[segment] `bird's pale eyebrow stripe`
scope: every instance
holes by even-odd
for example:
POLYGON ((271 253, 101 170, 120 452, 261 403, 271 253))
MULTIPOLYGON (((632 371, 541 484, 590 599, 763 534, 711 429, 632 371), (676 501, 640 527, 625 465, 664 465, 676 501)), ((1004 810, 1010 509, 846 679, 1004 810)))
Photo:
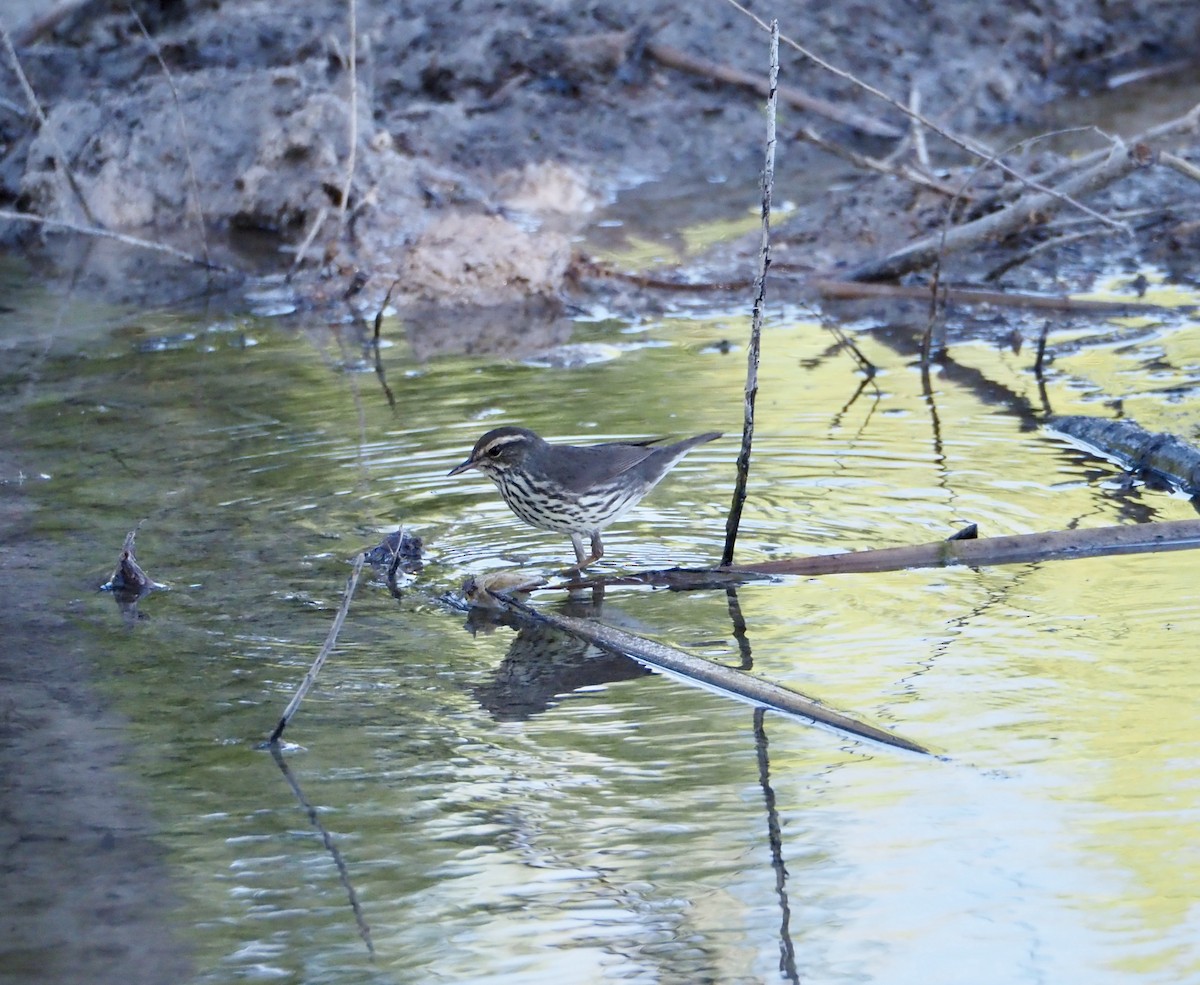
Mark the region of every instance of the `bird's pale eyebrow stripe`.
POLYGON ((520 435, 507 435, 491 440, 484 450, 489 452, 494 450, 498 451, 502 448, 513 444, 522 443, 526 441, 525 437, 520 435))

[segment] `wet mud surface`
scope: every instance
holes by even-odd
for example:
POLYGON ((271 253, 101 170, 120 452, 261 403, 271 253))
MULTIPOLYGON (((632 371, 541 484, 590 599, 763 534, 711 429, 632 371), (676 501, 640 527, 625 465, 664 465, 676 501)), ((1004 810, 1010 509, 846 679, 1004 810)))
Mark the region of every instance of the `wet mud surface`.
MULTIPOLYGON (((21 66, 46 115, 36 126, 10 59, 0 59, 3 88, 13 96, 0 119, 0 205, 53 220, 132 233, 243 272, 286 272, 298 258, 294 286, 305 304, 377 303, 391 284, 397 302, 489 306, 608 292, 601 282, 580 283, 572 242, 606 201, 648 180, 666 180, 703 196, 706 183, 757 185, 763 146, 762 98, 721 73, 766 76, 767 38, 753 19, 728 4, 658 6, 650 15, 642 4, 422 4, 358 9, 357 46, 351 52, 345 4, 176 2, 139 5, 140 18, 100 3, 73 4, 71 16, 47 19, 59 5, 28 2, 24 17, 6 17, 21 66), (252 265, 234 246, 247 232, 283 247, 252 265)), ((1038 8, 995 11, 970 3, 771 8, 783 32, 832 64, 966 138, 1066 127, 1062 104, 1143 74, 1185 79, 1200 30, 1200 9, 1184 0, 1143 7, 1063 0, 1038 8)), ((948 189, 962 189, 974 165, 963 150, 932 134, 921 151, 900 111, 783 44, 780 79, 816 109, 781 109, 776 199, 795 203, 776 245, 806 266, 827 273, 850 269, 940 226, 949 198, 890 174, 839 163, 811 139, 896 166, 925 158, 924 171, 948 189)), ((1072 248, 1082 270, 1100 255, 1153 251, 1167 260, 1193 245, 1193 218, 1162 211, 1192 190, 1181 176, 1149 167, 1095 207, 1158 210, 1120 244, 1084 237, 1072 248)), ((138 251, 96 250, 107 259, 81 263, 93 284, 120 293, 184 288, 153 273, 179 261, 138 251)), ((714 278, 754 261, 749 241, 711 259, 714 278)), ((1063 162, 1048 145, 1012 162, 1035 177, 1063 162)), ((46 228, 0 222, 6 241, 36 247, 46 228)), ((969 181, 976 197, 998 183, 992 168, 969 181)), ((1059 272, 1040 261, 1030 264, 1029 284, 1059 272)))

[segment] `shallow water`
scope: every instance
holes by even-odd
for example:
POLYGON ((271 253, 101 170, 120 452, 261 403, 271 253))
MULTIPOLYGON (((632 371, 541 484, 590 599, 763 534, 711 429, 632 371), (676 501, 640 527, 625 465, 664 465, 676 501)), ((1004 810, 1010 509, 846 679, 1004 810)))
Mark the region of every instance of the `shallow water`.
MULTIPOLYGON (((764 982, 1179 982, 1200 979, 1199 858, 1190 834, 1200 813, 1200 743, 1195 726, 1196 555, 1186 552, 1003 567, 789 579, 739 590, 755 672, 930 746, 940 757, 909 755, 766 714, 551 636, 474 626, 440 599, 466 576, 518 565, 549 574, 571 556, 566 538, 522 526, 485 480, 444 477, 484 430, 506 421, 576 440, 725 430, 729 438, 697 448, 648 501, 605 536, 608 570, 712 564, 720 555, 741 419, 744 354, 713 343, 744 337, 745 314, 734 310, 633 326, 612 319, 579 322, 574 340, 614 347, 609 361, 565 371, 459 357, 417 364, 401 343, 384 351, 394 413, 372 373, 346 370, 359 353, 285 319, 69 310, 26 285, 10 299, 7 427, 27 467, 21 489, 40 506, 36 533, 55 544, 56 587, 44 605, 66 615, 104 696, 130 722, 129 770, 145 790, 181 906, 166 918, 193 955, 197 982, 764 982), (341 855, 375 952, 369 957, 335 861, 260 741, 270 730, 324 640, 354 554, 403 522, 426 539, 427 564, 396 600, 377 579, 361 585, 334 653, 288 731, 287 763, 341 855), (133 625, 99 592, 127 530, 141 519, 137 555, 150 574, 172 588, 143 601, 133 625)), ((1159 492, 1115 489, 1116 470, 1029 425, 1042 403, 1030 354, 963 344, 924 393, 921 374, 890 333, 860 328, 859 343, 880 369, 878 383, 851 402, 860 378, 815 322, 791 316, 766 328, 752 486, 739 542, 739 560, 928 542, 973 521, 988 536, 1196 515, 1188 501, 1159 492)), ((1077 344, 1079 331, 1056 336, 1046 394, 1056 413, 1109 413, 1112 398, 1149 428, 1195 433, 1198 326, 1119 323, 1105 344, 1077 344)), ((725 593, 610 589, 603 620, 724 662, 741 663, 725 593)))

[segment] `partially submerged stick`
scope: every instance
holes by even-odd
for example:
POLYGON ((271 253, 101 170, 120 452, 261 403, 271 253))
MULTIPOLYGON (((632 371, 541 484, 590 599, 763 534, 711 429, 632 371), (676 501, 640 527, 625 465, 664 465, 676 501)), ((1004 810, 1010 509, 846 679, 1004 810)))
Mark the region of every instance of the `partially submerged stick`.
POLYGON ((1046 426, 1103 455, 1120 463, 1122 467, 1134 472, 1149 473, 1190 496, 1200 495, 1200 450, 1176 435, 1166 432, 1157 433, 1148 431, 1130 419, 1109 420, 1081 415, 1068 415, 1050 419, 1046 426))
MULTIPOLYGON (((1039 295, 1025 293, 942 286, 941 297, 947 304, 968 305, 982 305, 1083 313, 1116 314, 1146 313, 1151 314, 1177 314, 1185 308, 1164 306, 1142 301, 1106 300, 1065 296, 1039 295)), ((860 299, 881 297, 902 300, 928 300, 929 286, 839 280, 819 277, 810 283, 824 297, 835 299, 860 299)), ((785 269, 780 265, 776 265, 776 270, 785 269)))
POLYGON ((271 746, 276 744, 302 701, 315 682, 316 678, 335 643, 345 619, 365 561, 365 554, 361 553, 355 559, 352 572, 347 581, 341 606, 336 614, 325 642, 301 684, 265 744, 271 746))
POLYGON ((755 402, 758 388, 758 370, 767 274, 770 264, 770 219, 773 191, 776 139, 776 118, 779 60, 777 22, 772 22, 771 33, 769 81, 766 113, 767 130, 762 187, 760 264, 756 288, 748 353, 744 405, 744 421, 741 447, 737 461, 737 476, 730 511, 726 525, 726 536, 721 564, 728 565, 732 562, 741 515, 746 497, 754 423, 755 402))
POLYGON ((1181 520, 962 540, 938 541, 934 543, 802 557, 795 557, 706 569, 669 569, 550 585, 547 589, 576 589, 624 585, 660 586, 678 590, 725 588, 755 580, 784 575, 812 577, 837 574, 868 573, 924 568, 967 567, 1036 563, 1092 557, 1200 549, 1200 520, 1181 520))
POLYGON ((616 628, 589 620, 544 612, 499 593, 490 592, 491 597, 505 610, 522 618, 546 624, 602 648, 625 655, 656 670, 679 679, 737 697, 752 704, 795 716, 857 736, 905 750, 926 754, 930 751, 916 743, 828 708, 816 700, 791 689, 616 628))

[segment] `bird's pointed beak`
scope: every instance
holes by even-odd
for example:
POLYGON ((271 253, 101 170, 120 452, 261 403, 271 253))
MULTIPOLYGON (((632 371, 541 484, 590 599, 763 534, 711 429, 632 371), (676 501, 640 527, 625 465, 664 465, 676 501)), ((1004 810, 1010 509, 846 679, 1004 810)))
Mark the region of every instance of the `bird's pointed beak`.
POLYGON ((452 469, 447 475, 448 477, 460 474, 478 466, 478 461, 473 458, 469 458, 464 461, 452 469))

